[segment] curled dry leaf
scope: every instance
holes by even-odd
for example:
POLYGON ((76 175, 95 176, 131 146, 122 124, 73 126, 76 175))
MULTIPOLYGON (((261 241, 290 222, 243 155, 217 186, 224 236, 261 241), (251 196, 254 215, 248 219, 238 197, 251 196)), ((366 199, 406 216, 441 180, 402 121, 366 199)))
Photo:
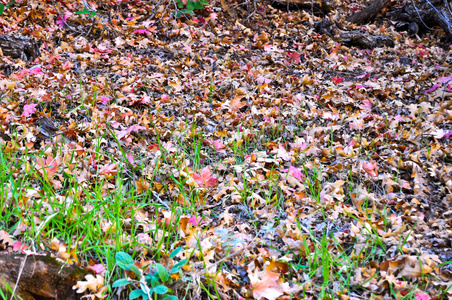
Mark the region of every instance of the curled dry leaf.
POLYGON ((107 291, 107 287, 105 286, 104 285, 104 279, 101 275, 97 274, 96 277, 90 274, 85 276, 86 281, 77 281, 76 285, 73 286, 73 289, 77 289, 76 292, 79 293, 85 293, 85 297, 92 299, 101 299, 103 298, 103 294, 107 291), (87 292, 90 294, 86 294, 87 292))

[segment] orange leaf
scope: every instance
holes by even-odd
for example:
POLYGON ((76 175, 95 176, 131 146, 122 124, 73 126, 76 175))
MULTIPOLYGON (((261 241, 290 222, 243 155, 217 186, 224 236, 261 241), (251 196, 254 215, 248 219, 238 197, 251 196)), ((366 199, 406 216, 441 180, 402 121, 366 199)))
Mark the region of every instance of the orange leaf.
POLYGON ((276 300, 279 296, 284 295, 279 284, 278 285, 279 274, 266 270, 260 273, 260 275, 256 269, 253 275, 249 275, 251 281, 251 285, 253 289, 253 297, 259 300, 264 297, 269 300, 276 300))
POLYGON ((229 107, 232 112, 235 112, 241 108, 246 105, 246 102, 240 102, 240 101, 243 96, 237 96, 237 97, 231 100, 229 107))
POLYGON ((372 177, 376 177, 377 175, 377 163, 375 162, 371 163, 369 162, 365 162, 361 164, 365 172, 367 173, 372 177))

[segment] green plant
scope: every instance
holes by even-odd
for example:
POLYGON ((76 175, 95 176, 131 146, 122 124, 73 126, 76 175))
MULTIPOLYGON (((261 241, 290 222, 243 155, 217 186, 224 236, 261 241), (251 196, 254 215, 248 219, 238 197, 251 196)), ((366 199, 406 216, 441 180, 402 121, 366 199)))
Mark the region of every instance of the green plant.
MULTIPOLYGON (((172 291, 166 286, 171 283, 170 274, 178 273, 182 267, 188 262, 188 259, 184 259, 173 265, 169 272, 163 265, 156 263, 152 266, 149 264, 143 264, 143 265, 135 263, 131 256, 124 252, 118 252, 116 255, 116 264, 122 269, 126 271, 130 271, 134 273, 139 280, 128 278, 122 278, 115 281, 112 286, 114 288, 130 285, 133 289, 129 295, 129 299, 134 299, 141 297, 144 299, 151 299, 152 294, 161 295, 161 299, 172 300, 177 300, 176 296, 166 294, 172 291)), ((169 256, 170 260, 176 256, 182 249, 181 246, 171 252, 169 256)))
POLYGON ((184 14, 194 14, 194 10, 197 9, 203 9, 207 4, 208 6, 208 1, 206 0, 192 1, 194 0, 176 0, 177 6, 180 10, 176 10, 176 16, 179 17, 184 14))
POLYGON ((0 15, 2 15, 4 11, 4 10, 9 8, 13 5, 15 4, 15 0, 12 1, 5 5, 6 4, 0 3, 0 15))

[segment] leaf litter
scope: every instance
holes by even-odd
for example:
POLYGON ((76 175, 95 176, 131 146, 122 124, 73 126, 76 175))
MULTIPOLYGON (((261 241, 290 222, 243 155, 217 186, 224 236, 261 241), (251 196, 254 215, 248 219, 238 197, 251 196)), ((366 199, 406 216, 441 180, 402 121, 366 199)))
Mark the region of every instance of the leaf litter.
MULTIPOLYGON (((1 209, 14 212, 1 222, 0 249, 13 251, 14 241, 32 246, 33 251, 50 253, 65 262, 78 264, 93 272, 73 288, 93 299, 113 294, 126 298, 126 289, 109 289, 111 279, 120 276, 107 252, 95 250, 95 237, 116 251, 128 251, 139 263, 150 260, 169 266, 187 258, 189 262, 171 277, 173 294, 179 297, 236 299, 345 298, 399 299, 411 295, 417 299, 445 299, 451 296, 451 203, 452 197, 450 67, 445 60, 450 51, 438 47, 436 31, 418 40, 405 37, 388 24, 364 25, 361 30, 384 33, 395 41, 395 48, 359 49, 338 44, 332 37, 315 33, 312 24, 321 19, 302 11, 282 12, 267 4, 259 4, 259 11, 250 16, 240 6, 231 18, 234 3, 211 3, 193 17, 174 19, 164 3, 108 1, 88 3, 98 11, 95 17, 75 13, 83 8, 75 1, 17 3, 4 13, 2 34, 19 32, 41 40, 41 56, 31 63, 8 59, 14 69, 10 76, 0 75, 0 139, 3 164, 9 171, 2 173, 1 209), (90 238, 84 234, 87 216, 96 220, 90 238), (173 259, 169 259, 170 252, 180 246, 183 250, 173 259), (110 217, 109 205, 116 206, 118 218, 110 217)), ((340 5, 334 16, 343 28, 354 28, 343 19, 353 11, 340 5)))

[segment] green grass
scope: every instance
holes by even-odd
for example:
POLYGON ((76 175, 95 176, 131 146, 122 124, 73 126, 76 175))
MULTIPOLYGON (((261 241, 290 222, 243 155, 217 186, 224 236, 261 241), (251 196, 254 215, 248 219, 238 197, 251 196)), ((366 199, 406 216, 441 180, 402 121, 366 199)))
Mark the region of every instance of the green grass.
MULTIPOLYGON (((213 273, 196 282, 181 271, 177 278, 169 280, 147 277, 149 288, 156 288, 158 282, 168 288, 168 295, 175 294, 183 298, 191 298, 190 284, 198 284, 203 298, 218 299, 221 295, 219 281, 222 275, 221 271, 230 268, 230 261, 221 261, 219 257, 228 257, 239 244, 247 245, 231 229, 220 227, 215 232, 217 240, 211 239, 213 227, 188 225, 185 230, 196 230, 192 244, 189 248, 180 224, 187 223, 187 217, 195 216, 200 223, 210 218, 218 219, 220 214, 213 211, 206 214, 205 204, 208 193, 192 184, 190 171, 199 173, 206 165, 218 176, 223 159, 206 142, 201 129, 193 122, 186 124, 178 133, 164 139, 156 132, 154 141, 159 147, 159 152, 145 153, 133 150, 117 137, 114 130, 103 131, 97 128, 94 151, 80 159, 75 152, 58 144, 48 145, 40 150, 4 151, 0 153, 0 226, 32 249, 50 251, 50 241, 57 239, 71 255, 68 261, 77 259, 85 266, 91 259, 105 266, 105 280, 109 295, 116 293, 119 286, 113 287, 113 282, 127 278, 126 269, 118 267, 117 253, 126 253, 136 262, 152 261, 141 268, 144 275, 151 274, 157 263, 170 269, 169 258, 172 252, 180 247, 188 251, 184 257, 173 258, 172 265, 188 258, 187 267, 212 268, 213 273), (215 249, 223 255, 214 257, 222 263, 216 265, 206 256, 205 239, 216 242, 215 249), (115 173, 108 177, 99 173, 102 165, 117 164, 115 173), (90 168, 95 171, 94 176, 83 179, 82 173, 90 168), (54 174, 47 172, 58 159, 58 171, 54 174), (44 169, 38 167, 40 162, 53 157, 44 169), (102 141, 106 139, 114 151, 108 152, 102 141), (145 183, 149 188, 138 189, 137 181, 145 183), (135 156, 133 165, 128 156, 130 152, 135 156), (168 142, 172 142, 174 149, 166 150, 168 142), (62 185, 62 189, 54 189, 57 182, 62 185)), ((289 272, 281 277, 306 293, 314 288, 320 299, 331 299, 340 294, 352 297, 361 294, 367 282, 379 276, 378 271, 365 282, 354 283, 357 269, 366 267, 372 262, 383 262, 388 247, 375 226, 365 223, 373 218, 379 218, 385 232, 391 227, 391 213, 388 206, 376 213, 367 198, 361 205, 362 216, 348 214, 343 221, 355 225, 365 239, 365 243, 356 235, 345 240, 334 232, 344 232, 328 218, 332 207, 322 197, 323 186, 329 179, 319 165, 302 151, 295 163, 303 174, 302 181, 306 198, 301 201, 311 208, 310 214, 317 217, 317 228, 304 224, 300 217, 304 211, 292 212, 297 229, 299 248, 282 250, 280 242, 269 239, 255 243, 259 247, 268 247, 282 255, 291 255, 295 258, 290 262, 278 261, 288 265, 289 272), (303 278, 303 282, 293 281, 296 277, 303 278)), ((286 201, 289 172, 281 173, 275 164, 268 169, 251 168, 250 154, 267 150, 264 141, 278 140, 282 143, 291 142, 284 139, 282 126, 270 132, 270 138, 265 131, 247 138, 238 130, 234 139, 230 139, 225 151, 235 158, 235 167, 241 166, 242 171, 234 171, 234 179, 222 182, 229 191, 222 200, 223 204, 236 196, 240 203, 231 203, 245 208, 243 215, 235 215, 236 220, 244 220, 249 225, 247 234, 256 238, 273 234, 279 230, 288 231, 286 219, 293 205, 286 201), (258 213, 263 206, 275 215, 267 220, 259 218, 258 213)), ((357 193, 359 181, 348 168, 343 171, 349 175, 345 184, 344 203, 351 203, 352 194, 357 193)), ((401 254, 413 231, 410 227, 406 234, 400 236, 396 251, 401 254)), ((122 298, 140 286, 140 280, 134 279, 122 294, 122 298)), ((334 142, 332 132, 328 132, 327 140, 332 150, 334 142)), ((20 144, 21 134, 16 134, 11 144, 20 144)), ((411 299, 415 293, 410 293, 399 299, 411 299)), ((227 173, 234 169, 231 165, 226 164, 227 173)))

